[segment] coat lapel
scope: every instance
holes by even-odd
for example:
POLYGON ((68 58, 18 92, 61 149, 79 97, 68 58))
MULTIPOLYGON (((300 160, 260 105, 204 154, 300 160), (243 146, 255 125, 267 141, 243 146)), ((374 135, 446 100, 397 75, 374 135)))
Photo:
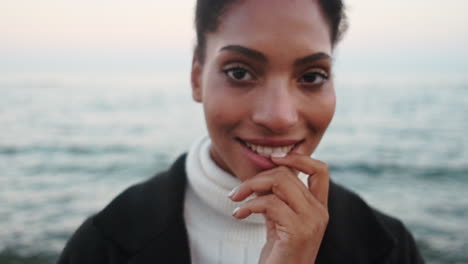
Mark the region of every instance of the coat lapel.
POLYGON ((167 172, 155 176, 147 181, 129 188, 111 202, 95 219, 95 224, 101 229, 105 236, 111 240, 126 253, 132 263, 149 263, 157 259, 159 263, 190 263, 187 234, 183 220, 183 204, 186 184, 185 167, 185 154, 175 162, 167 172), (181 260, 176 262, 172 260, 181 260), (169 260, 167 262, 161 260, 169 260))
POLYGON ((378 261, 390 254, 396 243, 396 239, 391 234, 383 225, 376 216, 375 211, 366 204, 359 196, 335 183, 331 182, 329 194, 329 213, 330 219, 318 256, 317 263, 379 263, 378 261))
MULTIPOLYGON (((129 188, 116 198, 100 213, 95 218, 95 223, 102 231, 104 236, 115 243, 129 258, 129 263, 190 263, 190 253, 185 225, 183 217, 183 204, 186 184, 185 160, 187 155, 181 155, 168 171, 153 177, 147 181, 129 188)), ((373 209, 368 206, 359 196, 332 182, 330 182, 329 209, 330 219, 319 253, 316 263, 373 263, 389 254, 397 242, 378 220, 373 209)))

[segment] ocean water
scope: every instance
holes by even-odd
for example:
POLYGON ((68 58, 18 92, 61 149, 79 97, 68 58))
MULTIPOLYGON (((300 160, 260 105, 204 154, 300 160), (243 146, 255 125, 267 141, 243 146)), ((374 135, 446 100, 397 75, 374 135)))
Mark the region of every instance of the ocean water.
MULTIPOLYGON (((0 263, 54 263, 65 242, 84 219, 104 206, 123 189, 164 169, 180 154, 186 151, 193 140, 205 133, 201 106, 192 102, 187 73, 168 73, 159 75, 147 74, 21 74, 0 76, 0 263)), ((428 263, 468 263, 468 77, 455 74, 344 74, 337 75, 336 86, 338 102, 336 116, 314 156, 330 164, 332 178, 361 194, 371 205, 403 220, 415 237, 428 263)))

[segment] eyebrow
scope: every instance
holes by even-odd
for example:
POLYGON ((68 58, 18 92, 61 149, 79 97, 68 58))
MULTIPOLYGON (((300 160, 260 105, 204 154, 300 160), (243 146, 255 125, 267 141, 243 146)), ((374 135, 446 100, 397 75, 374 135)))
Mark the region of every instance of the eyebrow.
POLYGON ((231 51, 235 52, 240 53, 250 58, 252 58, 261 62, 264 63, 268 62, 268 60, 266 56, 262 53, 253 49, 248 48, 238 45, 229 45, 220 49, 220 51, 231 51))
MULTIPOLYGON (((238 45, 229 45, 221 48, 220 51, 230 51, 240 53, 245 56, 252 58, 261 62, 261 63, 265 63, 269 61, 268 60, 266 56, 262 53, 256 50, 242 46, 238 45)), ((331 56, 323 52, 318 52, 295 60, 294 62, 294 66, 300 66, 306 64, 312 63, 321 60, 330 60, 331 56)))
POLYGON ((302 58, 295 60, 294 65, 295 67, 307 64, 310 64, 317 61, 324 60, 331 60, 331 56, 323 52, 318 52, 302 58))

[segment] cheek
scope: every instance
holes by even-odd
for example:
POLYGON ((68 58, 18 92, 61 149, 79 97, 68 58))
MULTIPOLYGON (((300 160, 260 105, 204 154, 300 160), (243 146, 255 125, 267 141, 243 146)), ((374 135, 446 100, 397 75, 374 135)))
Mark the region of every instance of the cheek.
POLYGON ((331 121, 332 120, 335 113, 336 107, 336 98, 334 90, 332 90, 333 92, 329 94, 324 102, 324 109, 326 118, 325 122, 327 123, 327 127, 331 121))
POLYGON ((225 86, 222 81, 217 80, 214 78, 205 83, 210 85, 204 86, 203 103, 206 121, 211 135, 214 137, 227 133, 236 127, 245 117, 243 111, 242 102, 239 102, 238 98, 234 95, 231 88, 225 86))
POLYGON ((335 112, 336 104, 336 98, 335 94, 334 89, 330 89, 325 93, 323 94, 312 103, 313 106, 309 110, 307 116, 308 121, 309 119, 309 124, 314 128, 315 132, 319 133, 323 133, 327 128, 331 122, 333 118, 335 112))

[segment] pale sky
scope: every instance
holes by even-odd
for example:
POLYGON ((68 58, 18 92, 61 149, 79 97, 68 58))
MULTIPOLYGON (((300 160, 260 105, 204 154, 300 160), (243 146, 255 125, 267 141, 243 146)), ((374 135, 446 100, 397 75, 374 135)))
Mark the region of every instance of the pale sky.
MULTIPOLYGON (((192 25, 194 0, 163 1, 149 0, 42 0, 38 1, 22 0, 0 0, 0 59, 0 74, 6 71, 39 68, 47 69, 47 62, 51 59, 62 68, 70 61, 77 62, 75 66, 79 68, 80 62, 84 68, 86 63, 112 60, 130 62, 134 64, 147 64, 150 69, 162 63, 171 63, 174 68, 189 61, 194 38, 194 34, 192 25)), ((431 61, 435 64, 450 66, 468 71, 468 17, 465 13, 468 8, 468 0, 347 0, 350 29, 339 49, 339 55, 344 65, 352 64, 358 60, 364 63, 367 59, 378 61, 408 61, 410 65, 426 65, 431 61)))

